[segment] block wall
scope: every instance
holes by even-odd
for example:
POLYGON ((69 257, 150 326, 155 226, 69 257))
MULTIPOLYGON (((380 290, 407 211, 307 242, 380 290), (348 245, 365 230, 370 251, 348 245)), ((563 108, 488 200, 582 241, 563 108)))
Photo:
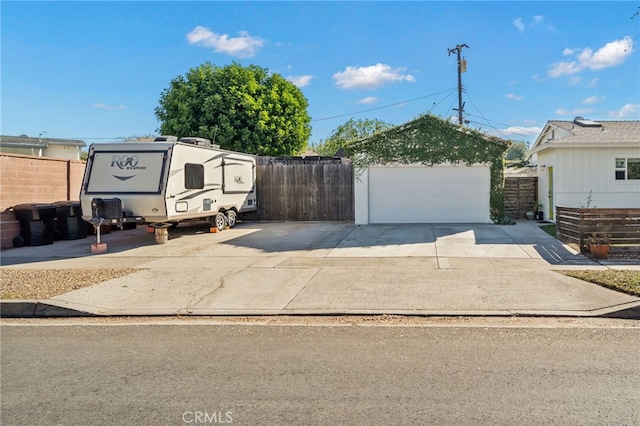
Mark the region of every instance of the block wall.
POLYGON ((51 203, 59 201, 78 201, 85 167, 84 161, 39 157, 2 153, 0 157, 0 244, 2 249, 12 247, 12 238, 21 234, 19 224, 10 208, 18 204, 51 203))

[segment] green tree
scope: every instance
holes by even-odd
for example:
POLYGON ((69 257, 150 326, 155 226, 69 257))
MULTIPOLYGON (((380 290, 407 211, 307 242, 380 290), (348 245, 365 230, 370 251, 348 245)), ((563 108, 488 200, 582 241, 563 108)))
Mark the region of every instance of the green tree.
POLYGON ((513 141, 509 148, 506 152, 505 159, 508 161, 521 161, 525 159, 529 149, 527 143, 523 141, 513 141))
POLYGON ((172 80, 169 87, 162 92, 155 114, 161 124, 158 132, 166 135, 203 137, 211 140, 222 148, 252 154, 270 156, 291 155, 299 152, 307 143, 311 132, 310 119, 307 111, 308 101, 297 87, 278 74, 269 74, 267 69, 254 65, 244 67, 235 62, 224 67, 215 66, 208 62, 189 70, 185 76, 178 76, 172 80))
POLYGON ((348 142, 364 138, 370 136, 375 133, 387 129, 393 125, 377 119, 363 119, 355 120, 352 118, 345 123, 336 128, 327 139, 313 146, 314 151, 321 155, 332 156, 348 142))

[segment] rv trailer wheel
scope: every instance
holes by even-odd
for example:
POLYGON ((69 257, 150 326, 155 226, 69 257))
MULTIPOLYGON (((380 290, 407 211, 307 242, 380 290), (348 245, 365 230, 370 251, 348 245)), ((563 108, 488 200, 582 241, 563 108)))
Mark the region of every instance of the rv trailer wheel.
POLYGON ((226 218, 224 214, 225 213, 219 212, 215 217, 215 225, 218 230, 218 231, 222 231, 225 229, 226 223, 226 218))
POLYGON ((226 213, 227 221, 227 226, 228 224, 229 228, 233 228, 236 225, 237 221, 237 216, 235 211, 233 210, 228 210, 226 213))

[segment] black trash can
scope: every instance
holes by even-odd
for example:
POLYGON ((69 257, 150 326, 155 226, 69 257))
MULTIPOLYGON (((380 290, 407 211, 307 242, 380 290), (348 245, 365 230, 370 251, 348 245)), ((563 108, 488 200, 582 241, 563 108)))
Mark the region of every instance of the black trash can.
POLYGON ((17 220, 20 221, 21 229, 21 237, 25 245, 30 246, 36 246, 49 244, 53 244, 54 240, 54 231, 57 207, 52 204, 21 204, 13 207, 17 220))
POLYGON ((79 201, 61 201, 54 203, 57 208, 57 232, 59 233, 60 239, 67 240, 81 239, 87 237, 87 222, 82 219, 81 205, 79 201))

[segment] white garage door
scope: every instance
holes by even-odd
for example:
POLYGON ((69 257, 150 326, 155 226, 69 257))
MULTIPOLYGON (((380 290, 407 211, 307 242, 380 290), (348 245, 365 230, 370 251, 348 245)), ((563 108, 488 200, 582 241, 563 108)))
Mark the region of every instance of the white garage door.
POLYGON ((369 169, 369 223, 490 223, 489 205, 490 171, 488 166, 445 166, 423 167, 403 167, 373 167, 369 169))

